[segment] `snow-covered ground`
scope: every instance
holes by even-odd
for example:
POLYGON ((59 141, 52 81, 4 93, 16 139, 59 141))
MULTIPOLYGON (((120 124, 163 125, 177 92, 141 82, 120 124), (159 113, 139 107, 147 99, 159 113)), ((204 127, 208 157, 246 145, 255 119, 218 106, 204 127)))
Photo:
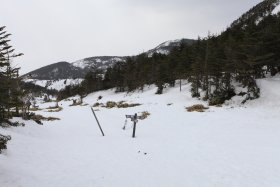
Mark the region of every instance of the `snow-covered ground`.
MULTIPOLYGON (((278 187, 280 183, 280 152, 279 148, 280 136, 280 77, 258 80, 261 91, 261 98, 247 103, 243 106, 238 105, 239 98, 234 98, 229 104, 222 107, 212 107, 204 113, 188 113, 184 108, 193 104, 205 103, 192 98, 189 91, 190 85, 185 83, 181 93, 178 86, 167 89, 163 95, 155 95, 156 88, 152 86, 145 88, 144 92, 136 92, 132 94, 121 93, 116 94, 111 90, 94 93, 85 98, 84 102, 91 105, 95 103, 98 97, 102 95, 101 103, 108 101, 123 101, 143 104, 134 108, 118 109, 97 108, 96 112, 106 137, 102 137, 89 106, 81 106, 69 107, 70 101, 64 101, 59 104, 64 108, 60 113, 48 113, 44 110, 37 113, 47 116, 60 117, 61 121, 45 122, 43 126, 38 125, 33 122, 26 122, 26 127, 0 129, 0 134, 10 134, 12 138, 8 145, 8 149, 0 157, 0 187, 64 187, 127 186, 132 187, 136 186, 151 187, 157 186, 212 187, 278 187), (137 113, 147 111, 151 114, 147 119, 138 121, 135 139, 131 138, 132 132, 132 125, 129 120, 127 130, 122 129, 125 122, 125 115, 137 113)), ((40 104, 41 109, 54 105, 54 103, 40 104)))

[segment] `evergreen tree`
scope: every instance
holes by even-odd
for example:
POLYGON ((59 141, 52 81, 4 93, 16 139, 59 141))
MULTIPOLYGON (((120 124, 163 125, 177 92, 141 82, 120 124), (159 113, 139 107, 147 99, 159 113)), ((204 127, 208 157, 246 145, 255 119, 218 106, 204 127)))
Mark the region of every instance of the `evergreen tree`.
POLYGON ((5 27, 0 27, 0 86, 1 84, 0 91, 0 122, 7 118, 11 117, 10 109, 13 107, 19 107, 22 103, 20 102, 21 90, 19 89, 18 68, 12 68, 10 63, 13 58, 23 55, 24 54, 15 54, 13 49, 11 45, 9 45, 10 40, 7 38, 12 34, 8 34, 5 30, 5 27))

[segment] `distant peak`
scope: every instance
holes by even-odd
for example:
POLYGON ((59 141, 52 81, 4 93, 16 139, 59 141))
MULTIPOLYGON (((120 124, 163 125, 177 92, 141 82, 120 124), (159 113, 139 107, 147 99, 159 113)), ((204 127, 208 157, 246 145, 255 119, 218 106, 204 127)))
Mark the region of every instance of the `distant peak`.
POLYGON ((255 6, 245 13, 239 18, 232 23, 231 25, 232 29, 234 27, 243 27, 249 24, 256 23, 254 24, 258 24, 261 20, 269 15, 273 14, 277 14, 280 10, 279 3, 280 5, 280 0, 265 0, 255 6))

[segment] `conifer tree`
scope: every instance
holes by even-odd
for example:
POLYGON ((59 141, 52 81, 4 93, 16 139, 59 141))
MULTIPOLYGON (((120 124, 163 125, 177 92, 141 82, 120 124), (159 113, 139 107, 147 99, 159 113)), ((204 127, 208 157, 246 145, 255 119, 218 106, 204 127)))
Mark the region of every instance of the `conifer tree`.
MULTIPOLYGON (((20 97, 22 93, 20 89, 19 90, 18 68, 12 68, 10 63, 13 58, 23 55, 21 54, 16 54, 14 53, 14 49, 9 45, 9 41, 11 41, 7 38, 12 34, 8 34, 5 30, 5 26, 2 27, 0 27, 0 127, 5 122, 9 124, 8 118, 12 117, 12 114, 10 110, 13 107, 17 108, 16 109, 17 114, 18 112, 18 107, 20 107, 22 103, 21 102, 20 97)), ((5 136, 0 134, 0 154, 2 149, 6 149, 6 142, 12 138, 9 136, 5 136)))
POLYGON ((10 109, 13 107, 18 107, 22 104, 19 97, 21 96, 21 92, 19 88, 19 84, 18 73, 19 68, 12 68, 10 63, 12 59, 17 57, 23 55, 22 53, 18 54, 15 54, 13 49, 11 45, 9 45, 10 40, 7 38, 12 34, 8 34, 5 30, 5 26, 1 27, 0 28, 0 86, 1 84, 0 91, 0 122, 7 118, 11 117, 10 109))

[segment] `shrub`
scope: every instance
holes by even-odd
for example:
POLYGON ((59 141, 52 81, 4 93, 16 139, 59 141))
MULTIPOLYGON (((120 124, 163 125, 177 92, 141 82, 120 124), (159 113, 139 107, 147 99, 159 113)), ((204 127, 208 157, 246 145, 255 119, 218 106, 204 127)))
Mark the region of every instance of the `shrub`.
POLYGON ((211 97, 213 98, 209 99, 209 106, 220 105, 222 105, 224 103, 224 99, 223 99, 220 97, 211 97))
POLYGON ((118 102, 108 101, 105 106, 107 108, 113 108, 115 107, 120 108, 124 108, 135 107, 141 105, 138 103, 134 103, 128 104, 130 103, 125 103, 125 101, 122 101, 118 102))
POLYGON ((140 116, 141 121, 142 120, 148 118, 148 116, 152 115, 147 111, 143 111, 140 116))
POLYGON ((210 108, 204 106, 201 104, 197 104, 189 107, 186 107, 187 111, 190 112, 196 112, 194 111, 199 112, 205 112, 203 111, 210 108))
POLYGON ((104 104, 102 103, 97 102, 93 104, 93 107, 104 107, 104 104))
POLYGON ((211 106, 217 105, 221 105, 224 104, 225 101, 230 99, 236 95, 236 94, 233 88, 228 88, 230 89, 221 89, 215 90, 213 94, 210 95, 209 104, 211 106))
POLYGON ((108 108, 113 108, 117 106, 117 103, 113 101, 109 101, 107 102, 105 107, 108 108))
POLYGON ((13 122, 12 122, 8 120, 2 120, 4 121, 0 122, 0 127, 7 128, 11 126, 16 127, 21 126, 25 126, 25 124, 23 123, 17 122, 19 121, 13 122))
POLYGON ((249 100, 251 100, 256 99, 260 97, 260 90, 256 83, 257 82, 253 79, 251 79, 251 80, 248 84, 248 91, 246 97, 242 102, 242 104, 243 104, 249 100))
POLYGON ((60 108, 57 106, 51 106, 45 109, 49 109, 50 110, 60 108))
POLYGON ((64 108, 60 107, 56 107, 58 108, 50 109, 46 112, 59 112, 64 108))
POLYGON ((38 111, 43 110, 37 107, 33 107, 28 110, 30 111, 38 111))
POLYGON ((7 149, 7 145, 6 145, 9 140, 11 140, 11 136, 5 136, 0 134, 0 154, 3 149, 7 149))
POLYGON ((36 123, 41 124, 43 123, 40 121, 48 121, 61 120, 59 118, 53 117, 45 117, 41 115, 36 115, 33 113, 34 114, 30 116, 30 119, 35 121, 36 123))
POLYGON ((124 102, 124 101, 120 101, 122 102, 117 103, 117 107, 120 108, 124 108, 135 107, 140 105, 139 103, 135 103, 129 104, 124 102))

